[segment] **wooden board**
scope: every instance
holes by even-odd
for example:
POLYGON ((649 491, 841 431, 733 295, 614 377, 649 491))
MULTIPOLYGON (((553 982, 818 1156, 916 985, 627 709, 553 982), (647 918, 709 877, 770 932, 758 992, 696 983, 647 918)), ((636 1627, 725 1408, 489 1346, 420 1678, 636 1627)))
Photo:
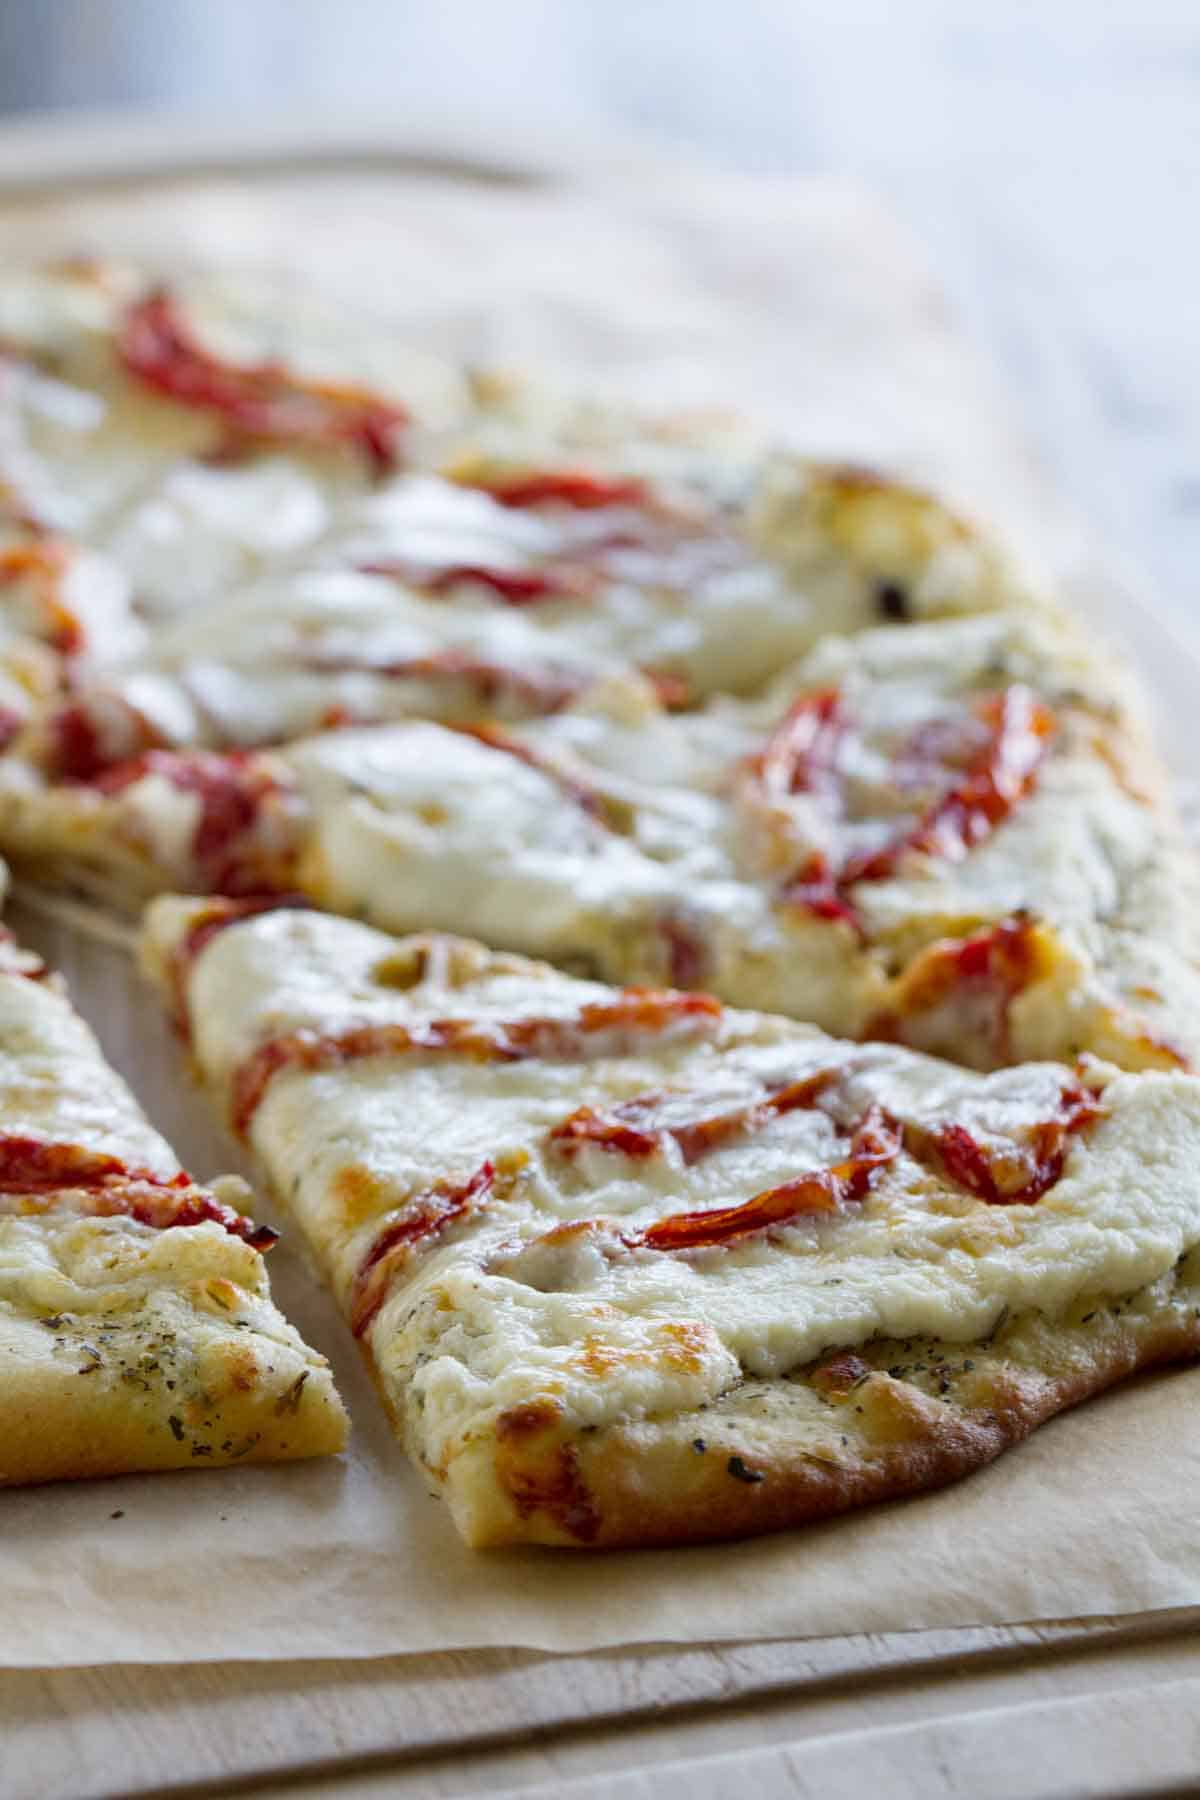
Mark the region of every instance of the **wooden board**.
POLYGON ((1063 1794, 1133 1788, 1147 1770, 1174 1780, 1183 1757, 1200 1771, 1200 1743, 1184 1709, 1171 1732, 1161 1731, 1163 1696, 1170 1684, 1200 1696, 1200 1619, 1189 1613, 1138 1620, 791 1644, 628 1650, 584 1657, 548 1658, 517 1652, 478 1652, 344 1664, 309 1663, 6 1673, 0 1680, 0 1765, 5 1793, 46 1800, 157 1792, 234 1795, 271 1781, 304 1792, 455 1796, 594 1778, 581 1792, 607 1793, 614 1775, 636 1767, 660 1773, 682 1759, 764 1756, 761 1783, 784 1777, 794 1785, 743 1785, 740 1794, 861 1793, 880 1780, 893 1741, 897 1750, 880 1791, 937 1800, 954 1795, 1013 1792, 1018 1766, 1030 1779, 1019 1791, 1063 1794), (1088 1739, 1086 1760, 1033 1784, 1043 1752, 1023 1743, 1025 1730, 1053 1730, 1073 1711, 1088 1739), (986 1790, 975 1782, 979 1714, 1006 1721, 987 1733, 995 1780, 986 1790), (832 1770, 846 1759, 864 1780, 827 1789, 832 1770), (1158 1722, 1133 1759, 1137 1721, 1158 1722), (809 1769, 809 1743, 822 1758, 809 1769))
MULTIPOLYGON (((1184 1778, 1200 1764, 1200 1747, 1180 1724, 1200 1696, 1200 1644, 1195 1613, 1120 1620, 795 1643, 639 1650, 554 1658, 518 1652, 469 1652, 335 1665, 320 1662, 14 1672, 0 1676, 0 1788, 39 1799, 161 1792, 233 1795, 268 1783, 296 1793, 445 1794, 535 1790, 568 1794, 788 1794, 851 1794, 870 1788, 903 1795, 1098 1792, 1184 1778)), ((108 177, 127 169, 129 156, 152 161, 168 206, 171 167, 211 165, 212 139, 130 141, 106 135, 96 166, 108 177)), ((256 155, 287 161, 287 138, 223 146, 215 160, 225 166, 256 155)), ((375 172, 394 152, 376 138, 338 153, 368 157, 375 172)), ((73 150, 42 169, 62 181, 78 170, 81 144, 73 150)), ((492 172, 510 183, 547 179, 531 162, 492 172)), ((32 180, 26 154, 37 138, 25 138, 19 159, 23 186, 32 180)), ((460 166, 480 167, 474 147, 460 166)), ((454 158, 438 145, 437 166, 454 158)))

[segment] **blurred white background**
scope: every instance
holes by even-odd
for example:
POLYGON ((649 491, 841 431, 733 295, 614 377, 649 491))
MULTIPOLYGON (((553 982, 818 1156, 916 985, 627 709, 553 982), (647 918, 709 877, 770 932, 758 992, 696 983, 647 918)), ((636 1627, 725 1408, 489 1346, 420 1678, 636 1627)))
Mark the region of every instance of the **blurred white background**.
POLYGON ((1010 0, 1003 6, 970 0, 606 0, 101 0, 0 0, 0 112, 72 107, 152 109, 255 121, 286 115, 484 123, 499 150, 515 127, 570 134, 642 133, 703 158, 765 173, 830 169, 859 176, 881 192, 923 240, 970 331, 1002 369, 1054 474, 1152 574, 1180 609, 1193 610, 1200 550, 1200 247, 1200 0, 1010 0))

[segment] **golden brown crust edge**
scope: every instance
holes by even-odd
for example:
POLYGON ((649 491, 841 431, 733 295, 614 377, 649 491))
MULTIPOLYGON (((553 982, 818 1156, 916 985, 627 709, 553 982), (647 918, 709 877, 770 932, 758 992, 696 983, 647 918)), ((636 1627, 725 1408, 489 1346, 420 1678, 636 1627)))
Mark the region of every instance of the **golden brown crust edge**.
POLYGON ((496 1434, 467 1445, 446 1471, 446 1491, 457 1526, 472 1548, 488 1548, 521 1542, 591 1548, 661 1547, 755 1535, 815 1521, 861 1506, 941 1487, 991 1462, 1047 1420, 1141 1370, 1200 1354, 1200 1253, 1194 1253, 1173 1275, 1126 1299, 1080 1300, 1067 1321, 1053 1322, 1031 1314, 1004 1325, 989 1343, 952 1345, 931 1340, 877 1342, 826 1356, 796 1377, 776 1382, 749 1382, 707 1410, 572 1436, 558 1428, 552 1409, 533 1407, 498 1423, 496 1434))
MULTIPOLYGON (((161 1370, 143 1378, 103 1363, 94 1367, 87 1349, 56 1362, 41 1358, 6 1360, 0 1385, 0 1487, 181 1468, 199 1468, 298 1460, 338 1453, 344 1447, 349 1422, 324 1359, 269 1338, 240 1333, 208 1343, 194 1365, 197 1382, 166 1385, 171 1378, 161 1370)), ((80 1335, 91 1346, 95 1329, 80 1335)))

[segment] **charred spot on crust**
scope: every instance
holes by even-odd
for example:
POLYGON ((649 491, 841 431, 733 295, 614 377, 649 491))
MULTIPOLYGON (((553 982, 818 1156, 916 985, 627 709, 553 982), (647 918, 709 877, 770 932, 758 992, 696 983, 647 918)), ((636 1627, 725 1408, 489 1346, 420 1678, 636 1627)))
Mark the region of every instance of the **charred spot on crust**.
POLYGON ((870 465, 844 461, 824 470, 824 481, 827 486, 844 495, 873 495, 892 491, 894 483, 884 474, 870 465))
POLYGON ((259 1383, 259 1369, 257 1356, 250 1346, 243 1343, 231 1347, 227 1363, 227 1371, 230 1384, 233 1389, 242 1392, 253 1392, 259 1383))

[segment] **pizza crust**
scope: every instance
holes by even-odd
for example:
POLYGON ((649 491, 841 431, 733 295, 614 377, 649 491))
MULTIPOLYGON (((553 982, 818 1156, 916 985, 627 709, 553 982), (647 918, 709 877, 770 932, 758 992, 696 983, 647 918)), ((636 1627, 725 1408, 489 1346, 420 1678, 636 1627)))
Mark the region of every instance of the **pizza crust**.
POLYGON ((1137 1372, 1200 1355, 1200 1253, 1192 1252, 1173 1275, 1123 1299, 1083 1297, 1067 1321, 1032 1314, 1016 1317, 987 1342, 961 1344, 927 1339, 877 1340, 840 1354, 836 1348, 786 1382, 742 1385, 708 1408, 580 1435, 560 1431, 551 1413, 500 1420, 496 1439, 479 1438, 439 1471, 454 1521, 469 1546, 485 1550, 519 1542, 593 1549, 668 1546, 747 1536, 806 1524, 865 1505, 936 1489, 983 1467, 1050 1419, 1137 1372))

